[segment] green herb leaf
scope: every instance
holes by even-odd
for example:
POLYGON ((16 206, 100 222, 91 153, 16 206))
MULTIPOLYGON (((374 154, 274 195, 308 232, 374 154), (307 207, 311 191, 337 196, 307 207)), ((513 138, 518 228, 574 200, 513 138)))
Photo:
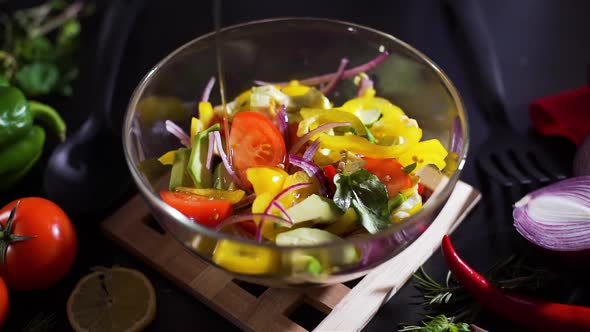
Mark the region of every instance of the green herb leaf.
POLYGON ((27 97, 35 97, 42 95, 57 93, 64 95, 72 95, 72 81, 77 78, 78 71, 76 57, 79 47, 81 26, 79 18, 90 14, 92 4, 81 1, 47 0, 37 6, 14 11, 10 16, 0 13, 0 72, 10 83, 23 91, 27 97))
POLYGON ((374 144, 378 141, 376 139, 370 130, 365 124, 364 126, 367 134, 367 138, 370 143, 374 144))
POLYGON ((376 233, 389 227, 390 223, 387 219, 389 214, 387 192, 384 184, 373 174, 365 169, 360 169, 350 174, 337 174, 335 178, 336 191, 333 199, 336 205, 343 211, 353 206, 361 218, 361 223, 369 233, 376 233))
POLYGON ((470 326, 466 323, 453 323, 453 317, 449 318, 444 315, 439 315, 435 317, 428 316, 429 320, 422 321, 422 326, 407 326, 399 330, 401 332, 417 331, 422 332, 471 332, 473 331, 470 326))
POLYGON ((21 62, 27 62, 42 61, 47 62, 55 60, 55 53, 54 48, 52 44, 48 38, 44 36, 39 36, 34 38, 26 39, 19 39, 16 41, 14 54, 19 58, 21 62))
POLYGON ((24 327, 23 332, 48 332, 53 330, 57 322, 55 315, 53 314, 38 313, 32 320, 28 322, 26 326, 24 327))
POLYGON ((417 167, 417 163, 413 163, 411 164, 406 166, 402 168, 403 172, 404 172, 408 174, 412 172, 417 167))
POLYGON ((346 211, 347 209, 351 207, 353 196, 352 191, 350 187, 349 180, 349 175, 344 175, 339 173, 335 175, 334 180, 336 187, 335 193, 333 199, 335 203, 342 211, 346 211))
POLYGON ((70 19, 64 23, 60 29, 59 34, 57 38, 57 45, 62 46, 68 46, 72 44, 80 34, 81 29, 79 21, 75 19, 70 19))
POLYGON ((394 209, 395 209, 399 207, 407 198, 403 193, 398 193, 398 194, 388 201, 388 208, 390 214, 394 209))
POLYGON ((50 93, 57 85, 59 78, 59 71, 55 65, 51 63, 44 63, 37 62, 23 66, 17 73, 15 77, 20 88, 24 90, 26 94, 32 96, 50 93))
POLYGON ((307 271, 312 274, 317 276, 321 274, 323 270, 323 269, 320 262, 315 257, 311 256, 310 257, 307 267, 307 271))

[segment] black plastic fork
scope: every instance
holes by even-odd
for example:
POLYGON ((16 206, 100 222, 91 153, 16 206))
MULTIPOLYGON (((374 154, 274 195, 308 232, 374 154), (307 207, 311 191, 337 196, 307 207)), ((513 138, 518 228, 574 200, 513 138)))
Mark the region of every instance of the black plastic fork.
POLYGON ((513 187, 520 186, 523 190, 539 187, 554 181, 565 178, 565 176, 548 156, 543 147, 536 141, 526 136, 521 135, 512 128, 508 119, 504 103, 504 86, 498 59, 478 1, 472 0, 447 0, 452 18, 457 30, 462 36, 461 47, 465 52, 465 57, 469 65, 469 73, 475 85, 474 89, 479 107, 484 114, 490 127, 490 131, 487 140, 479 149, 476 162, 477 168, 504 187, 513 187))

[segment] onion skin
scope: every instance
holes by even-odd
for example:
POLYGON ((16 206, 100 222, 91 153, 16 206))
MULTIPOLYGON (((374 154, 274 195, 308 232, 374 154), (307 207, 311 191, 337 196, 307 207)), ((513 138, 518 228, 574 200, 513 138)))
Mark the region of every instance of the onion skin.
POLYGON ((590 133, 584 140, 578 149, 577 149, 573 164, 573 176, 581 176, 590 175, 590 133))

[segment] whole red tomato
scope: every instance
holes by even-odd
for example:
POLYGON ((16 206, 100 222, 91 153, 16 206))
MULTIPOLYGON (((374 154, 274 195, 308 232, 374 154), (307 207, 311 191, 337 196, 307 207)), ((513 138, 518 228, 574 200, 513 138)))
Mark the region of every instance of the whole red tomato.
POLYGON ((0 241, 8 244, 4 262, 0 267, 0 274, 10 289, 25 291, 47 288, 63 278, 70 269, 76 256, 77 248, 77 237, 73 226, 68 216, 58 205, 44 198, 30 197, 11 202, 0 210, 0 224, 3 230, 0 236, 0 241), (9 217, 17 202, 19 203, 12 221, 12 225, 9 226, 9 217))
POLYGON ((0 277, 0 329, 4 324, 8 315, 9 307, 9 300, 8 291, 6 285, 2 279, 0 277))

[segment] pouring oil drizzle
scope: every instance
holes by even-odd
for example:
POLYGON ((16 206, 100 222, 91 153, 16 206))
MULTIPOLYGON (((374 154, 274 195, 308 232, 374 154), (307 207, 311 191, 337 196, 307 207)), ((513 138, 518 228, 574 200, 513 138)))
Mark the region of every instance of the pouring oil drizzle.
POLYGON ((225 84, 222 50, 221 45, 221 10, 222 0, 214 0, 213 7, 214 14, 215 40, 216 57, 217 73, 219 85, 221 102, 223 113, 224 135, 226 143, 226 149, 228 157, 228 161, 232 163, 232 152, 229 145, 229 131, 228 114, 226 105, 225 84))

